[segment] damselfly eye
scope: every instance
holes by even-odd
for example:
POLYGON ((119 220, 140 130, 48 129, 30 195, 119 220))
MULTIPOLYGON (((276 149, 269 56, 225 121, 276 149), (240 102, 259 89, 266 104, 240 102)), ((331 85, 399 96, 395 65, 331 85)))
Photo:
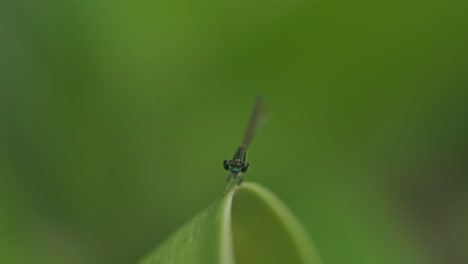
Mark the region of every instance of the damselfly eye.
POLYGON ((229 170, 229 167, 228 160, 224 160, 223 165, 223 166, 225 170, 229 170))
POLYGON ((245 173, 249 167, 249 163, 245 162, 242 167, 241 170, 241 172, 245 173))

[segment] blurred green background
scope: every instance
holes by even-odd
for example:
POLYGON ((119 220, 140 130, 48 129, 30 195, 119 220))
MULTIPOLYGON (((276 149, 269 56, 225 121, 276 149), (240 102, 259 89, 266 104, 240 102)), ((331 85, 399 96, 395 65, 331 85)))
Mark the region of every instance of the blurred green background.
POLYGON ((0 263, 134 263, 222 193, 227 175, 221 161, 231 157, 241 140, 255 95, 262 94, 270 111, 269 119, 251 146, 249 156, 251 168, 245 180, 258 182, 272 190, 288 204, 305 226, 326 263, 468 263, 468 225, 468 35, 467 2, 462 0, 332 1, 190 1, 25 0, 0 2, 0 263))

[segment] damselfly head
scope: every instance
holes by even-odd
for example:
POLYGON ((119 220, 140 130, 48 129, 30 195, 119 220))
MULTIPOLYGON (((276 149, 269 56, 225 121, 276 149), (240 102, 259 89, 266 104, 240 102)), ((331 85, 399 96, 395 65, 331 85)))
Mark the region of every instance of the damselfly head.
POLYGON ((231 173, 236 174, 242 173, 246 172, 249 167, 249 163, 245 161, 238 159, 234 160, 226 160, 223 162, 223 166, 225 170, 229 170, 231 173))

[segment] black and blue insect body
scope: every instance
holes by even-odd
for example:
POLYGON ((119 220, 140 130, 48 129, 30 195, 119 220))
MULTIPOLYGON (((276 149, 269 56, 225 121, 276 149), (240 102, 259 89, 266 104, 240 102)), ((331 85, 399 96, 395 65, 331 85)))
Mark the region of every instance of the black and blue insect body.
POLYGON ((225 192, 227 192, 229 186, 230 180, 236 180, 237 184, 236 189, 236 193, 243 181, 243 177, 242 174, 248 171, 249 165, 250 164, 246 161, 247 155, 246 151, 250 144, 258 129, 263 122, 265 118, 265 110, 263 106, 263 101, 262 97, 257 97, 255 103, 253 111, 243 139, 242 143, 235 152, 232 160, 224 160, 223 165, 225 170, 231 171, 227 178, 227 184, 225 192))

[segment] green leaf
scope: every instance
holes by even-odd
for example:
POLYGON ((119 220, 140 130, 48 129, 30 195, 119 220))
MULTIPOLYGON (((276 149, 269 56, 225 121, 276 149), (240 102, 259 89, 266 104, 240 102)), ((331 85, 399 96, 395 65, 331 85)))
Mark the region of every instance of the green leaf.
POLYGON ((239 263, 246 264, 253 263, 257 264, 266 263, 270 264, 279 263, 308 263, 313 264, 320 263, 318 256, 304 229, 284 204, 269 191, 260 185, 248 182, 243 184, 235 196, 232 189, 225 195, 216 200, 213 205, 203 211, 181 228, 157 249, 139 264, 157 264, 161 263, 170 264, 208 264, 212 263, 231 264, 239 263))

